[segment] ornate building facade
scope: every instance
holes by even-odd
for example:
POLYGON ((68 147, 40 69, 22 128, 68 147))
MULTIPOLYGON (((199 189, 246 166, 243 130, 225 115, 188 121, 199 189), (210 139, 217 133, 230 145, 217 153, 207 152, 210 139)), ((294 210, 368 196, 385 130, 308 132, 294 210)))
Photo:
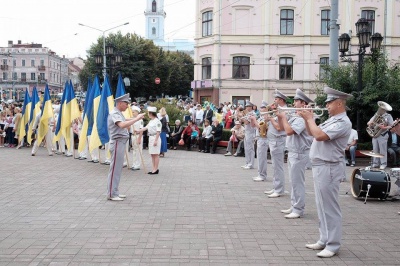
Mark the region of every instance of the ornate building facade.
MULTIPOLYGON (((247 99, 259 104, 262 99, 271 102, 274 90, 278 89, 289 95, 294 95, 296 87, 301 89, 314 98, 314 88, 323 72, 321 65, 329 63, 329 40, 330 0, 289 0, 269 1, 247 0, 196 0, 196 27, 194 80, 192 84, 195 100, 201 102, 206 100, 217 104, 225 101, 242 103, 247 99)), ((356 53, 358 40, 355 36, 355 24, 359 18, 365 18, 369 21, 372 32, 380 32, 384 38, 382 45, 392 64, 400 63, 400 0, 377 0, 344 0, 339 2, 340 34, 345 32, 353 35, 351 51, 356 53)))

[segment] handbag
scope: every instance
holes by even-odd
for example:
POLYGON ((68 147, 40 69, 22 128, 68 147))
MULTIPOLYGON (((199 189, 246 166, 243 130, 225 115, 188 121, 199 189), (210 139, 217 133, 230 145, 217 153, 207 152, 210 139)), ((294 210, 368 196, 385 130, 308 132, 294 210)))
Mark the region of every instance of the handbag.
POLYGON ((181 146, 185 146, 183 145, 185 144, 183 139, 179 140, 178 144, 181 146))

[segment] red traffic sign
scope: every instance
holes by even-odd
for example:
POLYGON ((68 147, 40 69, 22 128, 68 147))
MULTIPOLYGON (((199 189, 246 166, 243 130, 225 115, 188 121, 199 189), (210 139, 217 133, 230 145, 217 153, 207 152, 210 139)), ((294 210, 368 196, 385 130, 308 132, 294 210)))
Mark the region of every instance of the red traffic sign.
POLYGON ((155 78, 155 84, 160 84, 160 78, 155 78))

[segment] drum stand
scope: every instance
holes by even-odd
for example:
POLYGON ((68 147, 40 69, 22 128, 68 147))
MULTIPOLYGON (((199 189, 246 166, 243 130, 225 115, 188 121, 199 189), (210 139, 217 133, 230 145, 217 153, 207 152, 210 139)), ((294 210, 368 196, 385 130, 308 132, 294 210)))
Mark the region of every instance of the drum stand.
POLYGON ((369 195, 369 191, 371 187, 371 186, 369 183, 367 186, 367 192, 365 198, 364 204, 366 204, 367 199, 369 195))

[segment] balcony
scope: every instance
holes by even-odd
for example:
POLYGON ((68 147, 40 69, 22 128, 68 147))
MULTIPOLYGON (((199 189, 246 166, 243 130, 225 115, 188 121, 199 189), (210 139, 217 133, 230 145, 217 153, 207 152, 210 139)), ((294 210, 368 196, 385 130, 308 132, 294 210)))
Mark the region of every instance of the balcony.
POLYGON ((38 66, 38 70, 41 71, 45 71, 46 69, 46 67, 44 66, 38 66))
POLYGON ((8 65, 1 65, 1 70, 6 71, 8 70, 8 65))

